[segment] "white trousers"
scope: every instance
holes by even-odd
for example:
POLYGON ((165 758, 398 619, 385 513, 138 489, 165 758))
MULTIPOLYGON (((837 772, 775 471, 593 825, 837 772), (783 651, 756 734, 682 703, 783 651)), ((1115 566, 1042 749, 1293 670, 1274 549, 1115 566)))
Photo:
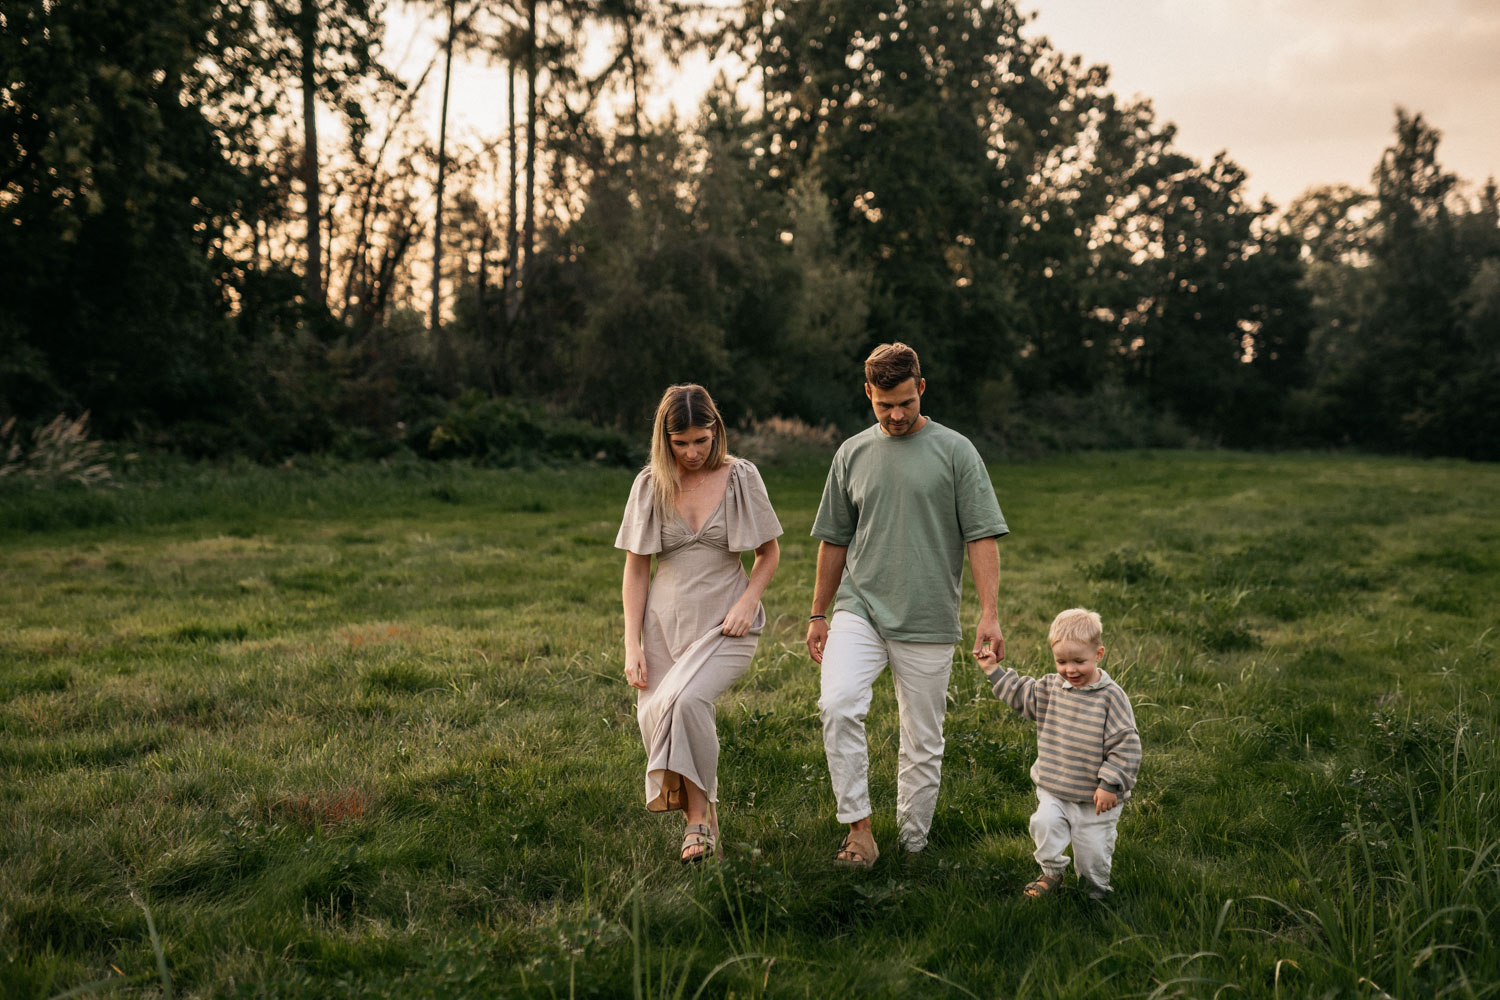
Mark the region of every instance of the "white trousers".
POLYGON ((884 640, 864 618, 848 612, 837 612, 832 618, 822 661, 820 707, 827 760, 840 823, 849 823, 872 815, 868 789, 868 753, 865 722, 871 703, 873 684, 888 664, 891 668, 898 702, 900 730, 897 808, 899 839, 906 851, 921 851, 926 845, 939 787, 944 741, 942 730, 954 645, 884 640))
POLYGON ((1037 848, 1033 856, 1046 874, 1061 876, 1070 860, 1062 853, 1071 840, 1078 876, 1090 883, 1090 895, 1098 900, 1111 890, 1109 883, 1118 824, 1122 809, 1121 805, 1096 816, 1093 802, 1067 802, 1037 787, 1038 808, 1030 819, 1030 831, 1037 848))

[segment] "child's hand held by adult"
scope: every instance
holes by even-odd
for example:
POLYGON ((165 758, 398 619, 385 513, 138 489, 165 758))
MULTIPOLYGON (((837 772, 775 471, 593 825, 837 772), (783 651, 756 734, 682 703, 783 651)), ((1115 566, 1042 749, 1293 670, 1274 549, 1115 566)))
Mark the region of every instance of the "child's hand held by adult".
POLYGON ((976 637, 973 652, 976 657, 981 657, 986 650, 993 655, 996 661, 1003 660, 1005 656, 1005 640, 997 619, 986 617, 981 619, 976 629, 976 637))

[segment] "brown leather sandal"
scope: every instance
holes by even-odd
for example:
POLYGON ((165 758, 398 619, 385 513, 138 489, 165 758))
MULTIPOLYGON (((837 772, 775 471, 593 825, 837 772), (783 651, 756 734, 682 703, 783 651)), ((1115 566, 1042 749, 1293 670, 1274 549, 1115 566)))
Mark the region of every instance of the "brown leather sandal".
POLYGON ((1023 894, 1029 898, 1039 898, 1056 889, 1062 882, 1062 875, 1051 875, 1045 873, 1024 887, 1023 894))
POLYGON ((681 848, 680 859, 684 864, 698 864, 714 853, 717 846, 717 836, 707 824, 688 824, 685 828, 685 832, 681 848), (695 853, 689 854, 689 850, 695 853))
POLYGON ((853 867, 869 868, 875 863, 880 854, 872 833, 868 831, 850 830, 841 843, 840 847, 833 860, 837 864, 853 867))

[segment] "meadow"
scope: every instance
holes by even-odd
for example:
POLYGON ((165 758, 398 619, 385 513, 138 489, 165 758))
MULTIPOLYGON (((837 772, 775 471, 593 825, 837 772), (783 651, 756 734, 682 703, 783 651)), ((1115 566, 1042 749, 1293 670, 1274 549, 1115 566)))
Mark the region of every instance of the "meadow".
MULTIPOLYGON (((801 644, 816 549, 808 534, 825 467, 811 463, 763 470, 786 530, 780 571, 765 600, 770 621, 751 669, 719 704, 724 861, 690 868, 675 862, 681 821, 644 812, 632 692, 621 679, 617 523, 632 473, 593 466, 499 470, 417 462, 277 468, 167 465, 133 471, 122 490, 0 493, 0 996, 310 997, 1485 997, 1500 994, 1500 787, 1495 610, 1500 590, 1500 468, 1490 465, 1331 455, 1145 452, 1066 456, 990 467, 1012 534, 1002 541, 1001 611, 1012 667, 1047 672, 1045 626, 1060 608, 1086 604, 1104 615, 1108 670, 1132 696, 1146 754, 1138 788, 1121 821, 1112 898, 1092 904, 1073 882, 1044 901, 1019 896, 1035 872, 1027 826, 1034 730, 991 696, 977 667, 960 654, 950 684, 946 763, 930 848, 913 858, 894 850, 895 702, 884 677, 870 719, 875 834, 887 851, 869 872, 829 864, 839 838, 816 718, 817 673, 801 644)), ((966 581, 964 622, 971 631, 977 606, 966 581)))

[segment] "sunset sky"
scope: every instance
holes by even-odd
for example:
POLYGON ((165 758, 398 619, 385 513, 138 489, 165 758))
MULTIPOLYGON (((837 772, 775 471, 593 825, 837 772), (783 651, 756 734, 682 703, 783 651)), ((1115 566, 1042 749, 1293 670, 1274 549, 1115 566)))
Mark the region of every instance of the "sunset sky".
MULTIPOLYGON (((1364 187, 1391 138, 1397 104, 1420 113, 1442 132, 1439 161, 1475 189, 1489 176, 1500 176, 1500 0, 1050 0, 1021 4, 1038 14, 1029 31, 1047 35, 1057 49, 1111 67, 1114 90, 1123 97, 1143 96, 1152 100, 1159 118, 1179 125, 1178 146, 1202 161, 1225 149, 1249 174, 1248 190, 1283 205, 1310 186, 1343 182, 1364 187)), ((453 131, 460 141, 496 135, 503 115, 504 73, 475 63, 455 69, 453 131)), ((386 45, 392 58, 408 54, 399 71, 411 79, 431 52, 434 24, 397 12, 386 45)), ((713 72, 701 64, 684 68, 671 88, 674 101, 689 119, 713 72)), ((425 97, 429 114, 436 123, 436 81, 425 97)))
POLYGON ((1054 0, 1022 6, 1039 12, 1032 29, 1048 36, 1057 48, 1111 66, 1116 93, 1150 97, 1160 117, 1179 124, 1178 146, 1204 160, 1223 148, 1250 173, 1249 187, 1283 205, 1311 185, 1340 182, 1364 186, 1391 138, 1397 104, 1420 113, 1444 135, 1437 154, 1442 165, 1475 186, 1500 173, 1500 0, 1054 0))

